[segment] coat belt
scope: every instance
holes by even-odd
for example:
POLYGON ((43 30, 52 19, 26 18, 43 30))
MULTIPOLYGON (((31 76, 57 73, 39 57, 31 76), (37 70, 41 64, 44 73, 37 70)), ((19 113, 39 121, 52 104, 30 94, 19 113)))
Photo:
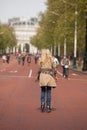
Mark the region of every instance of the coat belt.
POLYGON ((50 74, 51 76, 55 76, 56 72, 54 69, 46 69, 48 68, 44 69, 46 68, 41 68, 41 73, 50 74))

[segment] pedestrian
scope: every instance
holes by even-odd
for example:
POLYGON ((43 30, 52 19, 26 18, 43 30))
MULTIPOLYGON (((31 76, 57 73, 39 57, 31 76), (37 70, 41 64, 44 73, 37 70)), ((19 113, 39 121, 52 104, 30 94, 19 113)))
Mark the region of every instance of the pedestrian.
POLYGON ((10 59, 10 54, 8 54, 6 55, 7 59, 8 60, 6 60, 9 65, 10 59))
POLYGON ((59 63, 58 59, 54 56, 52 57, 54 57, 54 60, 53 65, 56 67, 54 68, 58 68, 59 63))
POLYGON ((27 60, 28 66, 31 62, 31 58, 29 54, 28 53, 27 60))
POLYGON ((44 49, 44 51, 43 49, 41 55, 38 60, 39 70, 39 84, 41 88, 41 99, 40 97, 41 101, 41 112, 46 112, 44 111, 48 112, 51 112, 52 108, 51 110, 51 92, 52 88, 56 88, 56 77, 55 68, 53 68, 53 62, 54 60, 49 50, 48 49, 44 49))
POLYGON ((64 56, 62 60, 61 59, 61 63, 63 70, 63 77, 68 78, 69 72, 70 61, 68 57, 69 56, 64 56))
POLYGON ((17 57, 18 61, 19 66, 21 62, 21 54, 19 53, 17 57))
POLYGON ((22 53, 21 56, 22 65, 24 65, 25 61, 26 55, 25 53, 22 53))
POLYGON ((39 58, 39 54, 37 53, 35 56, 35 63, 36 65, 39 58))
POLYGON ((3 54, 2 57, 2 63, 6 63, 7 58, 5 54, 3 54))

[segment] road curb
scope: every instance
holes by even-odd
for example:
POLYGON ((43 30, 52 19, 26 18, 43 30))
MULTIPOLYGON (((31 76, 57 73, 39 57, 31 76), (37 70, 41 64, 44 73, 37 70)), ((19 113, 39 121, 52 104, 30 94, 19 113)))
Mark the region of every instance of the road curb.
POLYGON ((75 71, 75 72, 87 75, 87 71, 82 71, 76 70, 71 68, 71 70, 75 71))

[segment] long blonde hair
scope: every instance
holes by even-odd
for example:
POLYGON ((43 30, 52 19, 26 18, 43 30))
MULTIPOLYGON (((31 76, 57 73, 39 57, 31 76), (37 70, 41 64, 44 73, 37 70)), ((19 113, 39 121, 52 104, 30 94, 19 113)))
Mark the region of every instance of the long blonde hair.
POLYGON ((41 55, 40 59, 39 60, 40 65, 39 63, 40 67, 47 68, 45 67, 49 68, 52 68, 53 58, 50 51, 48 50, 50 49, 43 49, 41 55))

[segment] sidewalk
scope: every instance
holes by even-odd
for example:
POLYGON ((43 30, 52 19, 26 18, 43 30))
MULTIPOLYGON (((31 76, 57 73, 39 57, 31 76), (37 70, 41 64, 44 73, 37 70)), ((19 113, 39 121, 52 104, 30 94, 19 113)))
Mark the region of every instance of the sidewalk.
POLYGON ((87 74, 87 71, 82 71, 82 68, 78 68, 77 66, 77 69, 73 69, 73 67, 71 68, 69 68, 76 72, 82 73, 83 74, 87 74))

